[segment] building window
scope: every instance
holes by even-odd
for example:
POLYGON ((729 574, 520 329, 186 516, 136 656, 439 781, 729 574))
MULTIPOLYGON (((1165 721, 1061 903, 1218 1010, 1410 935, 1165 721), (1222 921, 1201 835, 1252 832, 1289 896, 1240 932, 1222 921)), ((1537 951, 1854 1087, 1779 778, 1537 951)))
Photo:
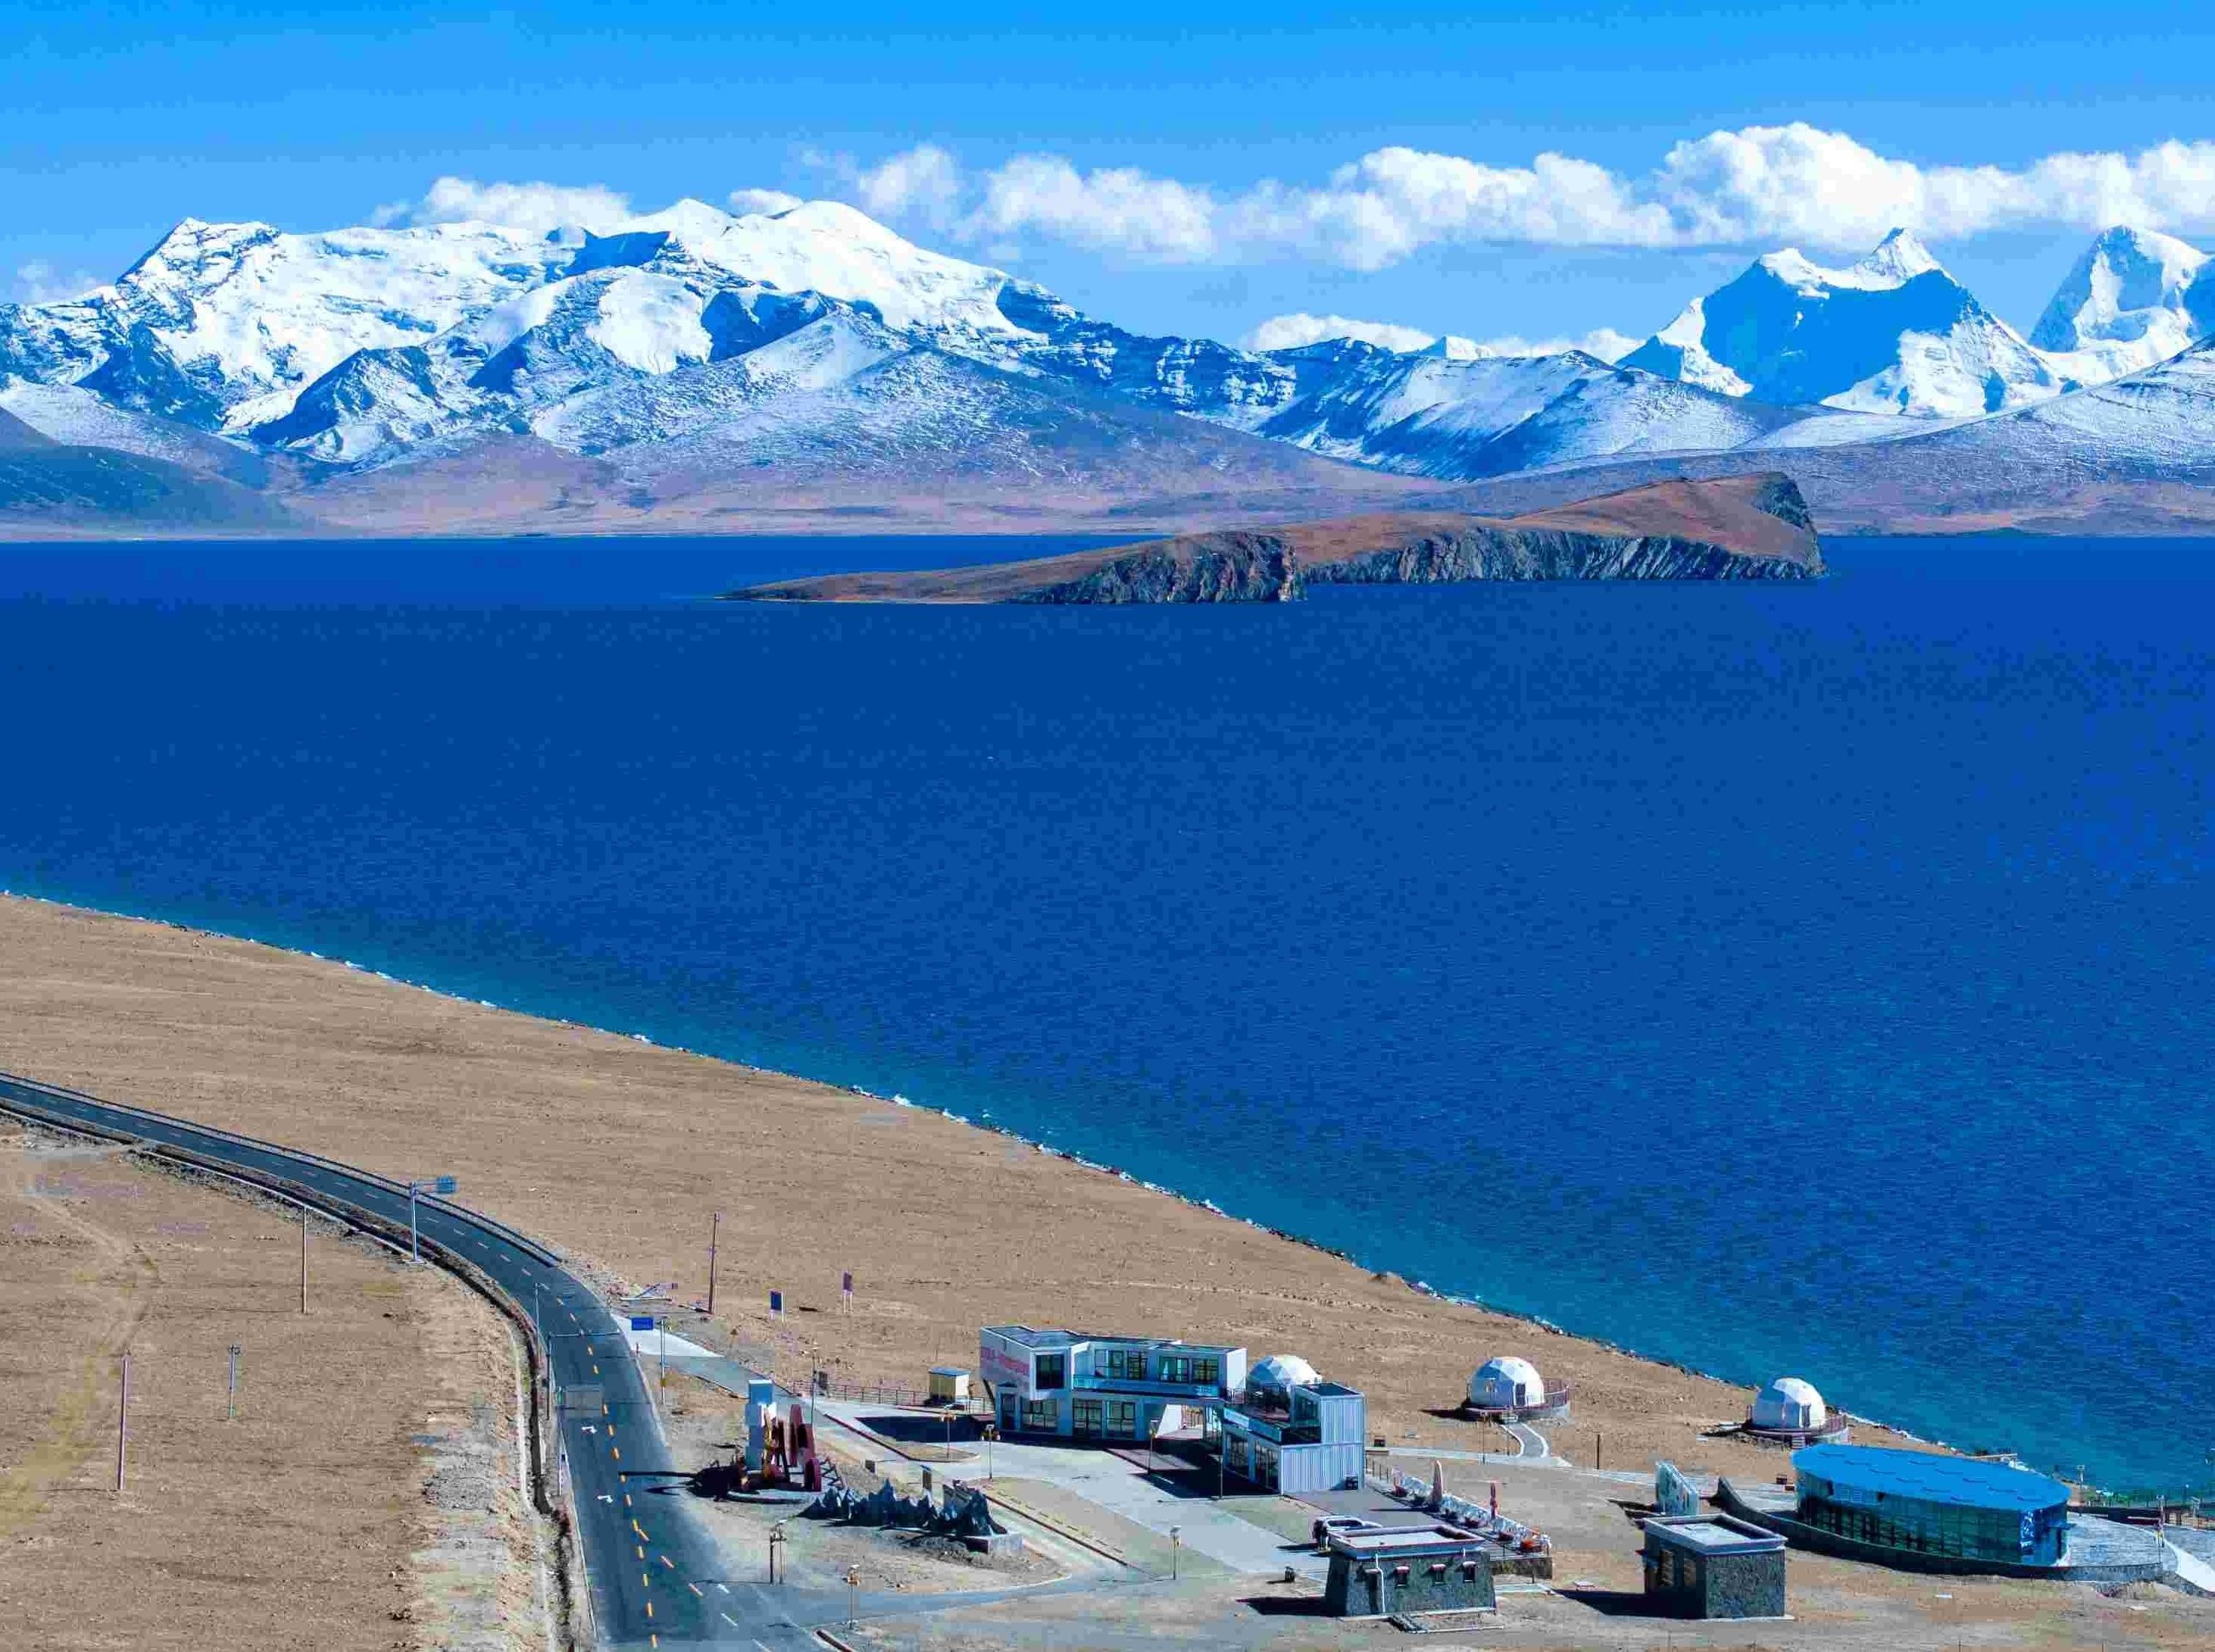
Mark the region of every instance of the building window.
POLYGON ((1102 1428, 1102 1407, 1100 1400, 1078 1397, 1073 1401, 1072 1433, 1079 1438, 1098 1438, 1102 1428))
POLYGON ((1066 1366, 1065 1354, 1040 1354, 1035 1360, 1035 1388, 1043 1391, 1060 1390, 1066 1385, 1066 1366))
POLYGON ((1022 1427, 1025 1432, 1043 1433, 1058 1432, 1058 1409, 1057 1401, 1050 1399, 1025 1401, 1022 1409, 1022 1427))
POLYGON ((1188 1355, 1165 1355, 1161 1359, 1158 1379, 1163 1383, 1184 1385, 1192 1381, 1192 1361, 1188 1355))
POLYGON ((1138 1431, 1136 1401, 1109 1401, 1106 1407, 1108 1432, 1112 1437, 1135 1438, 1138 1431))
POLYGON ((1218 1385, 1220 1381, 1220 1364, 1218 1359, 1212 1357, 1197 1357, 1193 1360, 1190 1380, 1196 1384, 1211 1386, 1218 1385))
POLYGON ((1131 1380, 1144 1380, 1146 1376, 1146 1354, 1143 1348, 1109 1348, 1104 1350, 1105 1375, 1111 1379, 1131 1380))

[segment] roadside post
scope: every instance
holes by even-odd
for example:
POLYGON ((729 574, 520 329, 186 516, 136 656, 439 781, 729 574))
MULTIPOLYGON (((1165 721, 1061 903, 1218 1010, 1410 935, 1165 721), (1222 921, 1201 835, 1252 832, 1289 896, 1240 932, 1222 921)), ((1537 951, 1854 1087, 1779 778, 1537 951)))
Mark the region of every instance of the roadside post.
POLYGON ((715 1311, 717 1255, 717 1245, 721 1214, 719 1210, 711 1215, 711 1231, 709 1256, 708 1283, 706 1299, 706 1312, 711 1318, 715 1311))
POLYGON ((236 1416, 236 1402, 238 1385, 241 1345, 229 1345, 227 1420, 235 1420, 236 1416))
POLYGON ((299 1265, 299 1311, 303 1316, 308 1312, 307 1298, 308 1244, 310 1213, 304 1208, 301 1218, 299 1265))
POLYGON ((420 1265, 417 1208, 419 1196, 426 1192, 440 1196, 451 1195, 457 1190, 457 1180, 449 1174, 410 1181, 408 1185, 409 1204, 411 1262, 420 1265))
POLYGON ((124 1490, 126 1483, 126 1454, 127 1434, 127 1416, 130 1393, 131 1355, 127 1350, 121 1354, 121 1371, 117 1430, 115 1490, 120 1495, 124 1490))
POLYGON ((845 1580, 849 1588, 849 1628, 855 1626, 856 1619, 857 1602, 857 1593, 859 1578, 858 1565, 850 1567, 845 1580))
POLYGON ((1178 1558, 1181 1544, 1181 1526, 1172 1525, 1169 1532, 1171 1543, 1172 1555, 1172 1580, 1175 1581, 1178 1575, 1178 1558))

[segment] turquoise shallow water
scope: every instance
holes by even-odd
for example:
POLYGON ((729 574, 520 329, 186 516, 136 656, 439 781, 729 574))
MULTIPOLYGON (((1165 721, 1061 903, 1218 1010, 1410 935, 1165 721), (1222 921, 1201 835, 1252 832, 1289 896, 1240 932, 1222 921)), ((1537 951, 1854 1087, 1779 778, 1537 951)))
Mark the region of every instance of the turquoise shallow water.
POLYGON ((1822 584, 1335 591, 1266 610, 765 609, 673 599, 745 576, 954 560, 944 544, 718 544, 1 551, 0 672, 10 707, 0 883, 309 947, 450 990, 907 1096, 1021 1131, 1458 1292, 1744 1379, 1796 1372, 1847 1408, 2126 1483, 2206 1483, 2215 1439, 2215 1174, 2204 1011, 2215 946, 2209 862, 2212 544, 1838 541, 1822 584))

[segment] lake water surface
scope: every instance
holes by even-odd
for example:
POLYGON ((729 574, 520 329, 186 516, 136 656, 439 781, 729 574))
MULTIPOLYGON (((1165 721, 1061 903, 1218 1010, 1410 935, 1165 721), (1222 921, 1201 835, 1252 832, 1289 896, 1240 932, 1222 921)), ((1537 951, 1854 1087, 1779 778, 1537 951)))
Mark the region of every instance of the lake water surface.
POLYGON ((2206 1006, 2214 964, 2215 542, 1835 541, 1832 580, 1804 586, 1638 585, 1325 590, 1289 606, 1122 610, 752 607, 685 599, 743 579, 1035 553, 1045 543, 773 541, 0 549, 0 676, 9 707, 0 884, 316 949, 451 991, 941 1105, 1108 1163, 1434 1285, 1750 1382, 1794 1372, 1851 1409, 2125 1483, 2206 1483, 2215 1438, 2215 1157, 2206 1006))

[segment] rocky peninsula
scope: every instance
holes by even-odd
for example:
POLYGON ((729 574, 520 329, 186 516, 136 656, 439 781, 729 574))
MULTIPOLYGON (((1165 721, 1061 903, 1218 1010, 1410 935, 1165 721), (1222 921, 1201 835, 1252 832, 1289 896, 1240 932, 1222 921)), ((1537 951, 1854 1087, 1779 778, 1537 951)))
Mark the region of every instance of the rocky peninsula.
POLYGON ((1314 584, 1423 584, 1481 580, 1807 579, 1825 573, 1819 536, 1804 501, 1789 476, 1772 472, 1703 482, 1671 480, 1506 519, 1438 512, 1374 513, 1254 529, 1228 529, 1020 562, 917 572, 844 574, 776 582, 724 593, 739 600, 1096 605, 1295 600, 1314 584))

